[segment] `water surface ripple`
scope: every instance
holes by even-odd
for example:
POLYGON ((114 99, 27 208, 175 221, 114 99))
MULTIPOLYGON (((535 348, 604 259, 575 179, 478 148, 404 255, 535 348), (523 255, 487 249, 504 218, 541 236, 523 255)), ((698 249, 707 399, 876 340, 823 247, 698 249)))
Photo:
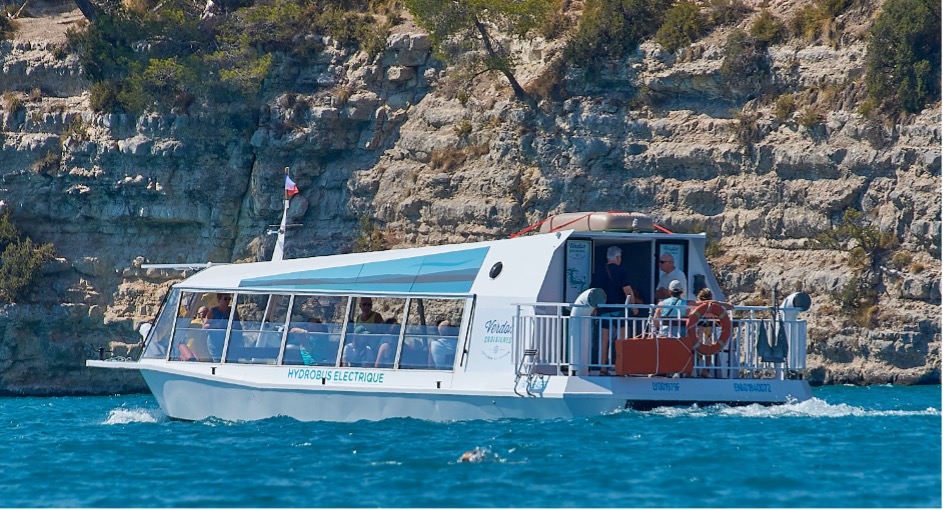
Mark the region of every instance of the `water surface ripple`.
POLYGON ((249 422, 168 420, 150 395, 74 398, 1 398, 0 405, 4 436, 0 438, 0 507, 731 507, 941 507, 941 387, 838 387, 814 388, 814 400, 781 406, 667 408, 648 412, 623 411, 604 416, 566 420, 510 420, 437 423, 406 419, 350 423, 302 423, 286 418, 249 422), (467 451, 470 462, 459 461, 467 451))

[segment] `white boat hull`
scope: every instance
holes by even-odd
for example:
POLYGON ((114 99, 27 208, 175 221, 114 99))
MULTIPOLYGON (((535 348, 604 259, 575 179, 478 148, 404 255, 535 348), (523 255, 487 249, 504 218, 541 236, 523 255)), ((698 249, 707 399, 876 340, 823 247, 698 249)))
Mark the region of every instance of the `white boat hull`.
MULTIPOLYGON (((165 413, 173 419, 200 420, 214 417, 226 420, 254 420, 283 416, 303 421, 334 421, 345 422, 407 417, 437 421, 515 418, 548 419, 599 415, 630 407, 643 409, 663 405, 756 404, 774 404, 811 399, 809 384, 799 380, 677 379, 658 377, 585 377, 545 376, 531 381, 531 394, 527 393, 523 380, 515 393, 512 379, 497 386, 494 380, 504 376, 455 375, 431 372, 413 372, 409 385, 386 384, 375 387, 343 377, 338 381, 307 379, 305 383, 284 383, 297 368, 258 366, 254 367, 200 366, 180 363, 150 364, 88 361, 89 366, 139 369, 165 413)), ((363 373, 395 375, 392 371, 328 368, 319 373, 349 375, 363 373)))

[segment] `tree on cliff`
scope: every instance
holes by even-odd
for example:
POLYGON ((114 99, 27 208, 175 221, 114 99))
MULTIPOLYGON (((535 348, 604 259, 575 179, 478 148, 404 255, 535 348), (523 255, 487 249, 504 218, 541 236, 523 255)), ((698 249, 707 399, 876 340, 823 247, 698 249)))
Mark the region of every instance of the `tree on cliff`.
POLYGON ((940 99, 941 53, 941 3, 937 0, 888 0, 884 4, 871 30, 866 63, 866 80, 869 96, 879 102, 883 101, 911 113, 919 112, 926 104, 940 99))
POLYGON ((36 245, 29 237, 24 237, 9 219, 9 213, 0 214, 0 299, 9 303, 19 302, 42 274, 42 265, 53 257, 53 246, 49 244, 36 245))
POLYGON ((476 75, 494 71, 500 72, 508 80, 516 98, 536 109, 536 101, 526 93, 513 73, 517 58, 499 36, 505 34, 522 38, 546 20, 553 6, 552 0, 513 0, 509 1, 479 0, 405 0, 406 7, 420 26, 429 31, 438 52, 444 59, 460 64, 476 75))

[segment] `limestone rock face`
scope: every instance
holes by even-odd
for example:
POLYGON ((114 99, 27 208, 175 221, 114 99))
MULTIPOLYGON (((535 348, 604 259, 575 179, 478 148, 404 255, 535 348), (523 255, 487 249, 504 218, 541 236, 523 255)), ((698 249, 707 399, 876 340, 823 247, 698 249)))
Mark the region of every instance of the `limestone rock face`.
POLYGON ((327 40, 324 51, 304 65, 280 54, 258 110, 195 104, 185 113, 129 115, 93 113, 88 105, 89 85, 74 54, 63 57, 48 35, 0 43, 0 84, 22 97, 22 108, 3 112, 0 199, 20 229, 37 241, 54 243, 58 254, 26 305, 0 306, 0 394, 89 394, 143 389, 139 376, 84 369, 83 360, 103 348, 118 355, 137 355, 137 324, 153 319, 164 293, 180 274, 144 270, 142 262, 231 262, 269 258, 275 241, 266 231, 279 222, 283 204, 283 169, 287 166, 302 192, 291 201, 290 222, 304 224, 291 230, 285 251, 289 258, 351 251, 364 217, 382 231, 385 245, 392 248, 505 237, 553 213, 598 210, 643 211, 674 232, 707 231, 712 241, 714 271, 731 301, 768 305, 774 288, 779 296, 800 288, 814 297, 809 320, 809 378, 816 383, 940 382, 940 103, 891 124, 859 114, 861 64, 867 46, 855 37, 837 47, 776 45, 770 49, 773 82, 821 110, 821 121, 809 127, 794 114, 777 118, 772 107, 731 89, 720 74, 726 27, 674 55, 645 42, 634 55, 605 67, 590 81, 581 70, 550 74, 560 43, 524 42, 518 74, 529 91, 556 79, 565 98, 541 100, 537 112, 516 101, 500 75, 460 83, 433 57, 430 37, 406 22, 389 35, 386 52, 373 59, 327 40), (860 273, 846 251, 813 249, 812 240, 837 223, 846 207, 862 211, 867 222, 897 240, 873 266, 860 273), (836 296, 857 277, 879 296, 867 322, 840 310, 836 296))

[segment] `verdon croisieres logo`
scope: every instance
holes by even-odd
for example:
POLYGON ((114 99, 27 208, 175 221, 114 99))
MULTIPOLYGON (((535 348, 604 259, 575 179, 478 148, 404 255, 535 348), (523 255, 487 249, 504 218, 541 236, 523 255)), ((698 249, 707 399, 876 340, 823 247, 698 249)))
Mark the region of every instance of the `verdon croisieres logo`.
POLYGON ((486 334, 483 341, 483 345, 482 354, 489 359, 496 360, 504 358, 510 355, 511 350, 512 336, 513 328, 509 320, 502 321, 493 319, 485 322, 485 328, 486 334))

